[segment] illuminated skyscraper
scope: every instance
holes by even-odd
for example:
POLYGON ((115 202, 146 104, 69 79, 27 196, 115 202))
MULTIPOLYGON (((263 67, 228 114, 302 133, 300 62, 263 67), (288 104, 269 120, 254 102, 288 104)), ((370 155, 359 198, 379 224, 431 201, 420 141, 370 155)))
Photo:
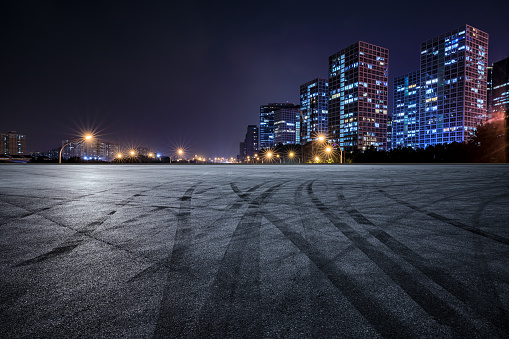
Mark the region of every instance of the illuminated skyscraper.
POLYGON ((394 93, 392 123, 391 148, 404 147, 411 147, 415 148, 419 147, 419 112, 420 74, 419 70, 396 77, 394 80, 394 93))
POLYGON ((298 126, 297 121, 299 120, 300 112, 300 106, 291 104, 293 106, 287 106, 278 108, 274 112, 274 146, 280 143, 284 145, 291 144, 296 144, 297 140, 298 131, 297 126, 298 126))
POLYGON ((343 150, 364 150, 371 146, 386 150, 387 130, 388 79, 389 50, 385 48, 360 41, 329 57, 329 74, 328 137, 333 144, 339 144, 343 150))
POLYGON ((503 116, 507 117, 509 114, 509 58, 500 61, 493 64, 492 83, 493 88, 492 93, 492 102, 493 112, 495 116, 503 116))
POLYGON ((465 25, 451 31, 423 42, 421 48, 420 72, 421 76, 420 115, 420 129, 419 146, 424 148, 435 144, 466 141, 477 125, 484 121, 487 116, 487 72, 488 50, 488 34, 469 25, 465 25))
MULTIPOLYGON (((317 78, 300 86, 300 103, 301 107, 300 114, 300 135, 297 135, 296 143, 304 144, 311 141, 316 140, 319 134, 327 135, 328 111, 328 85, 327 80, 321 78, 317 78)), ((297 130, 299 130, 299 126, 297 126, 297 130)))
POLYGON ((270 148, 274 146, 274 111, 283 108, 290 108, 297 107, 292 103, 268 103, 270 104, 260 106, 260 148, 270 148))

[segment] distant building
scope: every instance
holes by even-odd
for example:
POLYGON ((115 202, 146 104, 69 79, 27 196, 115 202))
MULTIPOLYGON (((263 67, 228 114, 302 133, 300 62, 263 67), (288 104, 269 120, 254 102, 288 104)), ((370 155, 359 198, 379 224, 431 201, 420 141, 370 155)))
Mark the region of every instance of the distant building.
POLYGON ((268 103, 270 104, 260 106, 260 128, 259 132, 260 148, 270 148, 274 146, 274 111, 280 108, 291 108, 296 106, 292 103, 268 103))
POLYGON ((281 144, 285 145, 290 144, 296 144, 297 140, 298 129, 298 125, 297 121, 300 119, 300 106, 296 105, 291 106, 281 107, 274 111, 274 145, 281 144))
MULTIPOLYGON (((69 142, 69 140, 62 140, 61 147, 67 144, 62 151, 62 158, 67 159, 75 157, 85 160, 100 160, 109 161, 113 160, 120 151, 119 146, 115 144, 102 142, 94 139, 95 140, 85 141, 69 142)), ((148 154, 148 149, 140 146, 136 151, 138 155, 148 154)))
POLYGON ((10 131, 4 134, 4 133, 0 134, 0 154, 11 155, 22 155, 26 154, 26 135, 17 134, 16 131, 10 131))
POLYGON ((246 144, 243 140, 243 142, 240 142, 239 147, 239 154, 237 158, 238 162, 242 162, 246 160, 247 159, 246 150, 246 144))
POLYGON ((393 118, 392 116, 388 116, 387 125, 387 148, 389 151, 392 147, 392 140, 393 122, 393 118))
MULTIPOLYGON (((328 125, 328 84, 327 79, 317 78, 300 86, 300 133, 297 133, 296 139, 296 143, 304 144, 317 139, 318 135, 327 135, 328 125)), ((296 127, 299 132, 299 120, 298 118, 296 127)))
POLYGON ((328 136, 331 142, 338 145, 344 150, 364 150, 372 146, 381 149, 387 149, 388 72, 389 58, 389 49, 360 41, 329 57, 329 76, 328 81, 329 85, 328 118, 328 136))
POLYGON ((487 68, 488 54, 488 34, 469 25, 465 25, 423 42, 421 46, 420 68, 421 80, 419 111, 420 121, 420 129, 419 146, 423 148, 431 145, 454 142, 463 142, 469 139, 476 126, 487 119, 487 92, 488 72, 487 68))
POLYGON ((507 117, 509 114, 509 57, 493 64, 492 87, 493 85, 492 96, 492 108, 493 113, 497 116, 503 116, 507 117))
POLYGON ((245 135, 244 141, 240 142, 239 153, 238 159, 240 162, 245 161, 249 159, 254 158, 254 155, 258 153, 259 149, 258 145, 259 133, 259 128, 255 125, 248 125, 246 134, 245 135))
POLYGON ((415 71, 394 78, 393 99, 392 130, 391 141, 391 148, 406 147, 410 147, 415 148, 419 147, 419 106, 420 84, 420 71, 415 71))
POLYGON ((259 130, 257 126, 258 125, 248 125, 247 130, 245 137, 245 139, 246 157, 250 157, 253 158, 255 154, 257 154, 259 150, 259 130))
POLYGON ((492 118, 493 108, 493 87, 492 80, 493 70, 493 66, 488 66, 487 69, 487 116, 488 120, 492 118))

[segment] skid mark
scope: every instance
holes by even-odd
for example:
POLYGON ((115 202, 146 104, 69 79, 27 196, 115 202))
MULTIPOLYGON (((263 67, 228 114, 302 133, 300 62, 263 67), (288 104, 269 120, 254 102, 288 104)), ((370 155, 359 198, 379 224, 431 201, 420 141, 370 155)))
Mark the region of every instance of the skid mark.
POLYGON ((250 193, 257 189, 260 185, 253 187, 249 193, 242 193, 235 184, 231 183, 232 190, 249 205, 234 231, 223 257, 220 262, 218 271, 210 289, 210 295, 202 309, 200 316, 198 332, 199 337, 210 335, 216 337, 227 337, 233 335, 262 337, 262 330, 260 306, 260 230, 262 218, 258 207, 277 189, 284 183, 281 183, 268 188, 252 201, 248 198, 250 193))
POLYGON ((378 249, 364 238, 354 229, 346 223, 339 221, 332 211, 321 202, 315 195, 312 189, 312 183, 307 185, 308 193, 312 201, 331 223, 335 226, 392 280, 402 288, 408 296, 414 300, 418 305, 438 322, 444 325, 449 326, 461 335, 466 336, 470 336, 478 332, 470 320, 465 317, 436 295, 422 283, 418 277, 413 276, 411 272, 406 271, 400 264, 378 249))
POLYGON ((464 224, 460 222, 441 215, 439 215, 433 212, 429 212, 417 206, 400 199, 396 197, 392 196, 383 190, 380 189, 379 192, 391 199, 414 210, 429 216, 435 219, 446 223, 453 226, 489 239, 496 241, 505 245, 509 245, 509 239, 486 231, 481 230, 475 227, 464 224))
POLYGON ((329 280, 349 301, 365 318, 377 332, 386 337, 405 337, 409 338, 415 336, 400 320, 385 309, 383 304, 370 296, 366 291, 365 287, 361 286, 338 266, 337 266, 318 250, 319 244, 313 244, 306 240, 302 235, 295 231, 282 219, 267 211, 263 211, 263 216, 284 234, 283 235, 291 241, 329 280))
POLYGON ((38 256, 32 259, 27 260, 13 266, 14 267, 19 267, 26 266, 38 263, 63 255, 70 253, 74 249, 81 244, 81 241, 75 241, 74 243, 70 243, 65 245, 61 245, 52 249, 52 250, 48 252, 38 256))
POLYGON ((163 296, 160 305, 159 314, 154 332, 154 338, 163 338, 179 336, 179 333, 184 330, 184 326, 177 326, 181 316, 191 314, 195 304, 194 296, 192 293, 188 293, 184 287, 187 281, 193 281, 194 270, 191 251, 194 232, 190 218, 191 213, 192 195, 198 185, 198 183, 188 188, 180 200, 181 201, 179 210, 177 214, 177 228, 174 241, 174 245, 171 254, 156 267, 147 269, 138 274, 144 275, 151 272, 152 270, 167 266, 168 274, 166 285, 163 292, 163 296))
POLYGON ((349 215, 358 223, 365 226, 367 231, 378 240, 389 248, 397 255, 413 266, 452 295, 467 305, 479 315, 489 321, 494 325, 502 329, 509 330, 509 321, 497 295, 492 293, 493 291, 476 290, 461 282, 426 259, 378 227, 350 204, 340 190, 337 194, 338 199, 349 215))
MULTIPOLYGON (((134 281, 145 276, 149 276, 162 270, 168 270, 171 256, 168 256, 154 264, 146 268, 132 277, 129 281, 134 281)), ((227 220, 232 218, 231 211, 239 208, 246 205, 246 203, 239 199, 239 200, 222 210, 224 213, 207 227, 207 229, 212 229, 218 225, 220 225, 227 220)), ((151 206, 155 207, 155 211, 162 209, 173 209, 176 207, 158 206, 151 206)), ((261 184, 250 188, 248 191, 252 192, 259 188, 261 184)), ((135 217, 125 222, 132 222, 138 219, 138 217, 135 217)), ((181 212, 175 211, 177 212, 171 211, 176 215, 181 212)), ((180 198, 179 201, 183 201, 180 198)))

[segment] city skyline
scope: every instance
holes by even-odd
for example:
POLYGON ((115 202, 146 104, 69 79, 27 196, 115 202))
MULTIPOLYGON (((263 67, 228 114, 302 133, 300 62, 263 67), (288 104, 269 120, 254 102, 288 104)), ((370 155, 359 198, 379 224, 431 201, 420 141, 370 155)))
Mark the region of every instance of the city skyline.
MULTIPOLYGON (((304 11, 303 2, 280 2, 271 4, 262 3, 251 8, 232 4, 214 8, 204 3, 182 4, 170 11, 165 5, 138 7, 127 4, 123 7, 68 4, 10 4, 2 13, 6 16, 3 24, 9 33, 2 61, 2 90, 5 97, 0 107, 5 118, 2 130, 15 130, 27 137, 27 151, 43 151, 58 146, 61 140, 72 138, 76 130, 87 127, 98 128, 105 139, 120 143, 138 144, 169 153, 175 143, 185 143, 191 151, 211 155, 236 155, 246 126, 258 123, 257 111, 263 102, 299 102, 299 85, 317 77, 327 78, 327 57, 359 40, 388 48, 390 54, 389 93, 394 77, 420 68, 417 53, 423 41, 465 24, 470 25, 490 34, 488 65, 508 57, 509 51, 505 38, 509 32, 509 24, 504 17, 509 5, 487 2, 483 7, 470 10, 449 5, 440 5, 449 16, 437 21, 428 19, 439 3, 430 3, 416 7, 401 6, 397 12, 368 4, 373 11, 358 12, 347 5, 324 3, 320 7, 304 11), (333 14, 341 7, 351 10, 352 18, 341 20, 333 14), (278 23, 268 28, 258 20, 271 20, 278 23), (361 25, 354 24, 361 15, 365 19, 361 25), (231 105, 224 106, 223 98, 229 98, 231 105), (384 18, 383 24, 373 18, 384 18)), ((392 111, 393 99, 389 94, 389 115, 392 111)))

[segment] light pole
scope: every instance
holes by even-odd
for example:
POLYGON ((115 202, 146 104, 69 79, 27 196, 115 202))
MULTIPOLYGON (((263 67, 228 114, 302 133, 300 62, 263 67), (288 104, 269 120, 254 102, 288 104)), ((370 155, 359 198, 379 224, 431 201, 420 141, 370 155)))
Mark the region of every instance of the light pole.
POLYGON ((65 147, 66 146, 72 143, 75 143, 84 142, 91 139, 92 137, 91 135, 87 135, 87 136, 77 139, 73 140, 68 142, 62 146, 59 152, 59 164, 61 164, 61 160, 62 152, 65 147))
MULTIPOLYGON (((293 159, 295 157, 295 153, 294 152, 290 152, 288 156, 289 156, 290 159, 293 159)), ((300 157, 297 157, 299 162, 300 165, 300 157)))

